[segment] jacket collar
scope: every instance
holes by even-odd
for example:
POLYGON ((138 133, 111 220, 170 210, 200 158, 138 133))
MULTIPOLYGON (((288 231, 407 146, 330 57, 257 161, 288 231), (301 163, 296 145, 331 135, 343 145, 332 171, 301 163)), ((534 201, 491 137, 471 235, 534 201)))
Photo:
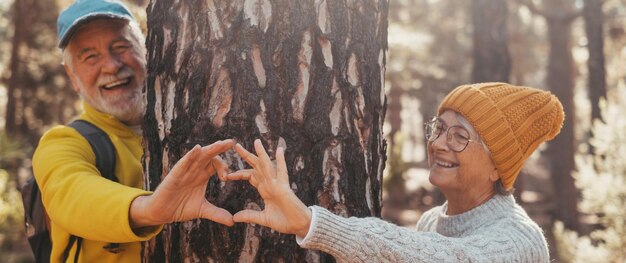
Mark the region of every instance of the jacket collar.
POLYGON ((84 101, 82 103, 84 111, 81 115, 80 118, 91 122, 97 126, 104 130, 108 133, 114 134, 120 137, 141 137, 141 136, 133 132, 132 129, 113 116, 109 114, 101 112, 94 108, 89 104, 84 101))

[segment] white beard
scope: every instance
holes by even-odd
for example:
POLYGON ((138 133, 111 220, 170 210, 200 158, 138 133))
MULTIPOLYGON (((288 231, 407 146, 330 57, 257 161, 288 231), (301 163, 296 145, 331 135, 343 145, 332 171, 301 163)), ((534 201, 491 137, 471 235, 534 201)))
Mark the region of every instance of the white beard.
POLYGON ((78 81, 81 86, 79 89, 79 96, 97 110, 101 112, 109 114, 126 124, 132 125, 141 124, 143 116, 145 112, 145 102, 141 91, 143 88, 139 87, 116 96, 111 96, 103 97, 99 91, 95 97, 89 97, 84 94, 84 86, 78 81))

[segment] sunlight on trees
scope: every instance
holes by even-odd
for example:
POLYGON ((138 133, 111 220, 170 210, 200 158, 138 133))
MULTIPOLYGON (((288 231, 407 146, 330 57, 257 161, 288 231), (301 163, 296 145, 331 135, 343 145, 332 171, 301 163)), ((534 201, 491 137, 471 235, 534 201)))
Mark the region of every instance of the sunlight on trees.
POLYGON ((31 257, 30 251, 20 251, 20 243, 24 243, 23 210, 21 196, 18 190, 17 181, 4 168, 6 163, 16 162, 25 158, 23 147, 16 142, 9 139, 4 132, 0 131, 0 262, 27 262, 27 259, 31 257))
POLYGON ((21 205, 21 198, 19 193, 15 184, 9 177, 8 173, 4 170, 0 169, 0 229, 2 229, 2 233, 10 228, 14 228, 22 222, 23 209, 21 205))
POLYGON ((565 230, 561 222, 557 222, 555 226, 555 235, 558 241, 558 249, 561 259, 566 262, 626 262, 626 209, 626 162, 623 157, 626 156, 626 133, 626 119, 622 116, 626 109, 626 84, 622 81, 609 97, 608 101, 604 100, 601 106, 601 113, 606 123, 596 119, 592 129, 593 137, 590 141, 596 150, 595 155, 583 154, 578 154, 576 159, 578 168, 574 174, 577 188, 582 192, 582 199, 578 206, 581 211, 590 215, 598 229, 585 236, 580 236, 574 232, 565 230))

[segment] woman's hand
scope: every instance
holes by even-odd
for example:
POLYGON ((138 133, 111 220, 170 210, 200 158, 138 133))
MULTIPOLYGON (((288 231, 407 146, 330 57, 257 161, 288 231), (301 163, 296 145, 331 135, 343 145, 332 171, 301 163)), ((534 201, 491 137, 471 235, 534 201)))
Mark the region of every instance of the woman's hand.
POLYGON ((183 156, 174 166, 157 188, 152 195, 138 197, 133 200, 130 211, 130 217, 131 227, 135 228, 174 222, 185 221, 198 218, 205 218, 229 226, 233 225, 232 215, 226 210, 215 206, 206 200, 205 193, 210 177, 216 174, 223 180, 228 172, 228 167, 221 159, 218 154, 225 152, 232 148, 234 144, 233 140, 217 141, 209 146, 201 147, 197 145, 183 156))
POLYGON ((284 150, 279 147, 276 152, 276 168, 270 159, 258 138, 254 143, 257 156, 249 152, 238 143, 235 147, 236 152, 254 169, 241 170, 227 175, 226 180, 246 180, 257 189, 265 204, 263 211, 248 210, 244 210, 237 213, 232 217, 235 222, 242 222, 258 224, 271 228, 276 231, 283 233, 292 234, 302 237, 306 236, 311 222, 311 212, 297 197, 291 189, 289 183, 288 173, 284 157, 284 150))

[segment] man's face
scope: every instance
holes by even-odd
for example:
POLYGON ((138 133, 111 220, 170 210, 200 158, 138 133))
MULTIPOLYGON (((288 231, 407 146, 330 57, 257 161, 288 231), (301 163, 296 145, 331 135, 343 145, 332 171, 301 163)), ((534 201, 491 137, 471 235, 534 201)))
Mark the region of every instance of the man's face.
POLYGON ((83 26, 74 34, 65 50, 66 54, 65 69, 71 80, 74 88, 86 102, 99 111, 110 114, 128 125, 135 125, 140 124, 145 110, 142 94, 141 94, 146 74, 146 67, 145 52, 138 40, 133 34, 130 27, 126 21, 111 19, 97 19, 83 26))

